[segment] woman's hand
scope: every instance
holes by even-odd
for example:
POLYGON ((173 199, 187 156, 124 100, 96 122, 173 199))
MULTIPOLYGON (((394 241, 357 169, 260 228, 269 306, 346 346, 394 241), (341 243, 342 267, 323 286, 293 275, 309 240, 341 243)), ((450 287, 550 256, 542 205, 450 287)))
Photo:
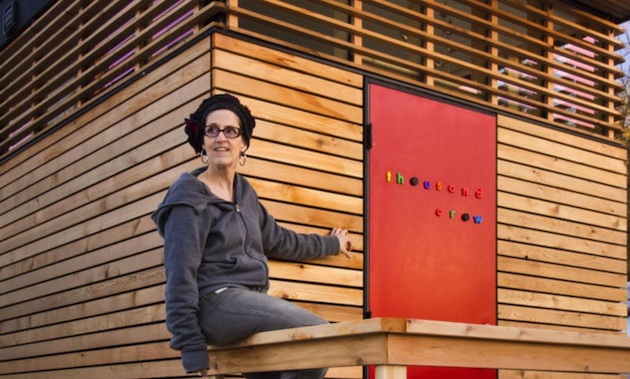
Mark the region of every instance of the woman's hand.
POLYGON ((348 259, 352 258, 351 250, 352 246, 351 242, 347 236, 347 230, 338 228, 333 228, 330 234, 336 236, 339 240, 340 249, 339 253, 345 255, 348 259))

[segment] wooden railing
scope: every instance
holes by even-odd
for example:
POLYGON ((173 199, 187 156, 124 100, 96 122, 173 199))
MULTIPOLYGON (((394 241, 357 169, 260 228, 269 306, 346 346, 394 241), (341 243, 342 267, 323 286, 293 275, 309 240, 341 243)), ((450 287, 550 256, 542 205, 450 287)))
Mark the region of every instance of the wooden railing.
POLYGON ((406 379, 406 366, 434 366, 508 369, 594 373, 630 374, 630 338, 620 335, 557 331, 394 318, 376 318, 365 320, 275 331, 256 334, 240 343, 223 347, 209 347, 210 369, 209 374, 218 378, 225 374, 312 368, 375 365, 377 379, 406 379))

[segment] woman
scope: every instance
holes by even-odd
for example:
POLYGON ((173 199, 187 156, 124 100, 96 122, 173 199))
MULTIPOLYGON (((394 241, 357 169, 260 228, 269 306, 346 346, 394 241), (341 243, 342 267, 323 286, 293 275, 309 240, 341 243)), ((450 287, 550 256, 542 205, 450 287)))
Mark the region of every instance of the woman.
MULTIPOLYGON (((310 259, 342 253, 349 258, 351 245, 345 230, 333 229, 331 235, 299 234, 279 226, 258 200, 256 193, 244 177, 236 172, 239 164, 244 164, 255 122, 249 110, 234 95, 222 94, 205 99, 196 112, 186 119, 185 131, 188 136, 188 141, 207 166, 182 175, 169 189, 164 200, 152 216, 164 241, 166 280, 166 326, 172 334, 171 347, 181 351, 182 363, 187 373, 197 372, 205 376, 209 367, 207 344, 227 344, 261 331, 322 324, 325 320, 287 301, 266 294, 269 287, 267 257, 296 260, 310 259)), ((247 374, 246 378, 324 378, 325 368, 278 373, 247 374)))

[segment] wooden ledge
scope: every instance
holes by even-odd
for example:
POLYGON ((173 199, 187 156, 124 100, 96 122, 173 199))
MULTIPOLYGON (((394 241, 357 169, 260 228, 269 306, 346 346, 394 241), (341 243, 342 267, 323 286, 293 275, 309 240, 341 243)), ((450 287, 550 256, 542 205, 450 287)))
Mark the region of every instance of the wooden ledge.
POLYGON ((620 335, 545 330, 395 318, 377 318, 342 323, 258 333, 236 344, 220 347, 210 346, 208 350, 211 364, 210 375, 234 373, 327 367, 339 367, 376 365, 381 378, 402 377, 405 367, 413 365, 579 372, 616 373, 630 373, 630 338, 620 335))
POLYGON ((222 346, 208 346, 210 352, 217 350, 223 350, 227 348, 235 348, 296 341, 311 340, 370 334, 372 333, 393 332, 405 333, 408 320, 397 318, 375 318, 330 324, 271 331, 259 333, 253 335, 244 340, 230 345, 222 346))

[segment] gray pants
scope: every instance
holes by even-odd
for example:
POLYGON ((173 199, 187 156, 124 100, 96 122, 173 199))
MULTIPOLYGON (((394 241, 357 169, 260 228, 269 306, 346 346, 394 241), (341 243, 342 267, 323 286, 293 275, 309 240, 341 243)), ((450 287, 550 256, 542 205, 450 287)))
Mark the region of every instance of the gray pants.
MULTIPOLYGON (((220 345, 231 343, 258 332, 323 324, 327 323, 327 321, 287 301, 265 294, 238 288, 229 288, 217 294, 213 293, 204 297, 200 303, 199 324, 209 344, 220 345)), ((294 378, 311 379, 319 379, 324 378, 327 368, 278 372, 252 373, 244 375, 248 379, 290 379, 294 378)))

